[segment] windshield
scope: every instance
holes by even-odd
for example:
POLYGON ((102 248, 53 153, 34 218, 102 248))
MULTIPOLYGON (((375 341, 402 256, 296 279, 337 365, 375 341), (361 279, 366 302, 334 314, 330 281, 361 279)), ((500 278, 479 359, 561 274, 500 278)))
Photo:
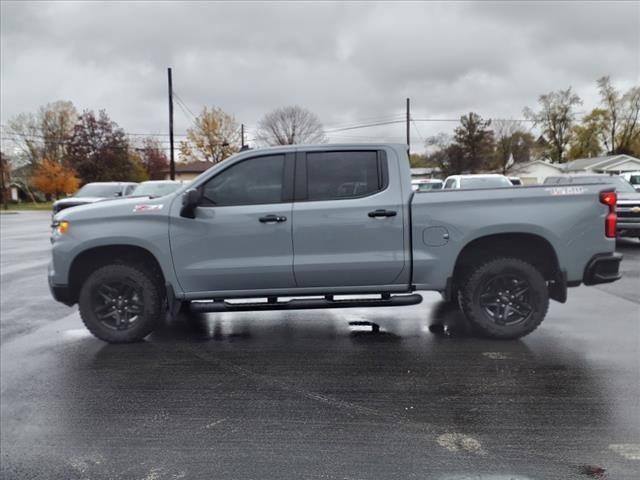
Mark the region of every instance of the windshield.
POLYGON ((636 193, 636 191, 632 185, 625 179, 621 177, 617 176, 612 176, 610 180, 612 184, 616 188, 617 192, 622 193, 636 193))
POLYGON ((143 183, 137 186, 134 190, 131 195, 134 196, 141 196, 158 197, 166 195, 173 192, 179 188, 181 184, 177 182, 165 183, 158 183, 150 182, 148 183, 143 183))
POLYGON ((103 184, 91 183, 84 186, 74 194, 74 197, 113 197, 120 193, 122 189, 119 184, 103 184))
POLYGON ((511 187, 512 185, 510 181, 505 177, 470 177, 466 178, 461 178, 461 188, 486 188, 507 187, 511 187))

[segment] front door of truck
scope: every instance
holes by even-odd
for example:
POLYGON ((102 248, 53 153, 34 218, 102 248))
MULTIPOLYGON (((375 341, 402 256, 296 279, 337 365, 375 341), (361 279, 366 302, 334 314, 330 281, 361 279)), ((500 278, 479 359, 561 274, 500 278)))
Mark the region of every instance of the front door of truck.
POLYGON ((199 205, 195 210, 195 218, 184 218, 179 215, 179 205, 173 205, 170 230, 171 247, 176 275, 185 293, 284 288, 294 288, 292 239, 291 235, 292 211, 293 154, 272 155, 262 155, 239 161, 216 175, 200 186, 202 197, 199 205))
POLYGON ((383 150, 356 150, 334 151, 329 150, 298 153, 296 160, 295 201, 293 211, 294 272, 298 287, 382 286, 408 282, 405 266, 404 212, 397 163, 388 161, 383 150))

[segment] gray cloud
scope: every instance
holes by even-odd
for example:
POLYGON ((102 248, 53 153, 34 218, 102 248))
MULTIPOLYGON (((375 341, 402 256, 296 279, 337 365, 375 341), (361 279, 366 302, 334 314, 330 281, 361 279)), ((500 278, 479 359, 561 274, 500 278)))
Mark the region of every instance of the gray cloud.
MULTIPOLYGON (((167 132, 166 67, 173 66, 175 89, 195 114, 205 105, 218 105, 252 127, 267 110, 287 104, 301 104, 316 112, 328 127, 368 119, 401 115, 406 95, 411 97, 416 117, 456 117, 473 109, 486 117, 520 117, 523 106, 535 104, 538 95, 571 85, 585 99, 585 109, 596 105, 595 79, 608 73, 621 88, 640 83, 640 4, 607 2, 497 3, 301 3, 283 2, 212 3, 198 2, 83 3, 3 2, 1 16, 1 123, 18 113, 36 110, 39 105, 59 99, 71 99, 79 109, 104 109, 129 132, 167 132)), ((357 130, 334 135, 333 140, 403 140, 403 125, 357 130)), ((418 124, 421 136, 452 129, 451 123, 418 124)), ((176 128, 183 132, 189 125, 189 115, 176 108, 176 128)), ((417 131, 412 142, 420 142, 417 131)))

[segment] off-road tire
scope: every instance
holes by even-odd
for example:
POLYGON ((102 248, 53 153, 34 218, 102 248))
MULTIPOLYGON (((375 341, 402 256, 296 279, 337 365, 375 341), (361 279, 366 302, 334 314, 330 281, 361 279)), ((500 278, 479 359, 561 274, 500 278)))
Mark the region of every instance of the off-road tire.
POLYGON ((163 296, 163 290, 155 280, 152 274, 139 267, 116 263, 107 265, 99 268, 89 275, 82 286, 79 297, 79 311, 84 324, 91 333, 98 338, 109 343, 128 343, 140 341, 152 332, 161 319, 165 304, 163 296), (106 326, 98 317, 95 311, 96 304, 95 297, 96 289, 102 285, 119 280, 136 285, 141 294, 141 312, 133 323, 127 329, 117 330, 106 326))
MULTIPOLYGON (((479 266, 473 270, 460 291, 460 305, 465 316, 476 330, 485 336, 498 339, 514 339, 522 337, 530 333, 538 327, 545 317, 549 303, 549 297, 547 285, 540 271, 532 265, 522 260, 515 258, 506 257, 491 260, 479 266), (503 278, 520 278, 527 286, 526 304, 531 307, 530 312, 520 323, 508 324, 501 324, 491 315, 496 313, 482 306, 490 303, 485 299, 493 294, 486 291, 491 288, 492 282, 498 282, 503 278)), ((501 308, 506 311, 503 303, 501 308)))

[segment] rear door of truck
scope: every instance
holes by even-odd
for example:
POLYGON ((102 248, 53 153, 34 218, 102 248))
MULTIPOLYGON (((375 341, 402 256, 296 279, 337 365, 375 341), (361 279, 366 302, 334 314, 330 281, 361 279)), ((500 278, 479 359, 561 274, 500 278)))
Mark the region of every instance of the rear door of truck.
POLYGON ((297 152, 296 161, 293 224, 294 274, 297 287, 346 287, 391 285, 408 279, 408 275, 401 275, 409 259, 405 250, 405 217, 401 194, 399 174, 395 158, 389 159, 384 149, 365 148, 340 150, 332 149, 297 152))

